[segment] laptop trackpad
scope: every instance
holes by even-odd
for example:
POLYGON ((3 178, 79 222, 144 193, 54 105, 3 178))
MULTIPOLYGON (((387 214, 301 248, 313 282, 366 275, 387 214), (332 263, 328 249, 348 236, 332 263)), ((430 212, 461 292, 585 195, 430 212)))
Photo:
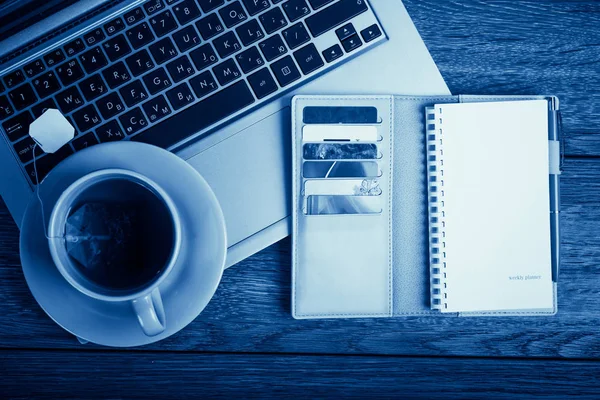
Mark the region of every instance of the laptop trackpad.
POLYGON ((227 227, 227 238, 229 247, 241 241, 276 222, 290 215, 291 171, 291 148, 290 107, 285 108, 187 160, 195 168, 202 174, 216 194, 224 213, 227 227))

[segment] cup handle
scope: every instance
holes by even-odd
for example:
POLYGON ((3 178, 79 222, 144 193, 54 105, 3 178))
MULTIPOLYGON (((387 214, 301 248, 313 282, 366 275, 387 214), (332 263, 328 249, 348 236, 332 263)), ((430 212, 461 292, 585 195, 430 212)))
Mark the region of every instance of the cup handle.
POLYGON ((132 305, 137 317, 139 323, 142 329, 147 336, 155 336, 163 332, 166 327, 166 319, 161 296, 158 288, 156 288, 149 294, 132 301, 132 305))

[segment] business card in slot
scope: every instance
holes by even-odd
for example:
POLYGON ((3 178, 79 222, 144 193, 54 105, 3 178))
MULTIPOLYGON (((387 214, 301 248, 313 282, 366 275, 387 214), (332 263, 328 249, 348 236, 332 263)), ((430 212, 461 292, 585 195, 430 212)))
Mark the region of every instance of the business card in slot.
POLYGON ((376 124, 380 122, 378 116, 377 108, 373 106, 306 106, 303 110, 303 122, 306 124, 376 124))
POLYGON ((306 160, 360 160, 376 159, 380 158, 378 152, 376 144, 372 143, 309 143, 303 145, 303 158, 306 160))
POLYGON ((381 176, 381 175, 377 161, 304 161, 303 166, 303 178, 376 178, 381 176))
POLYGON ((308 215, 322 215, 377 214, 381 214, 382 210, 382 196, 367 196, 321 195, 312 195, 307 197, 305 212, 308 215))
POLYGON ((382 194, 382 190, 378 179, 374 178, 370 178, 366 179, 348 179, 308 180, 304 182, 304 196, 317 195, 353 195, 374 196, 378 196, 382 194))
POLYGON ((378 127, 374 125, 305 125, 302 129, 302 140, 305 142, 317 142, 338 141, 342 142, 346 141, 351 142, 376 142, 381 139, 378 133, 378 127))

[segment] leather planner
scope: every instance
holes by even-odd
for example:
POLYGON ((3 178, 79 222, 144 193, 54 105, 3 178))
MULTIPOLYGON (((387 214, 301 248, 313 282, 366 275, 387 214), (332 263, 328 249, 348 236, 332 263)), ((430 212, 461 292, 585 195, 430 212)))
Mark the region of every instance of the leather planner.
POLYGON ((427 316, 433 317, 554 315, 557 311, 557 283, 559 259, 559 205, 558 180, 561 165, 560 116, 558 98, 550 96, 394 96, 390 95, 302 96, 292 98, 293 213, 292 240, 292 316, 297 319, 324 318, 427 316))

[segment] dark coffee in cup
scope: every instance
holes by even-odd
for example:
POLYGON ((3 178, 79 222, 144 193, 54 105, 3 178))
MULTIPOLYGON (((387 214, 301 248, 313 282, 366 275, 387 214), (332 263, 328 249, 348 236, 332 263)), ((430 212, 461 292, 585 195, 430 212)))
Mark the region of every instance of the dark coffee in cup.
POLYGON ((118 177, 94 183, 84 189, 73 200, 65 221, 64 243, 73 271, 102 291, 121 293, 134 292, 152 284, 168 265, 174 251, 175 243, 175 223, 170 210, 162 199, 151 187, 128 177, 118 177))

